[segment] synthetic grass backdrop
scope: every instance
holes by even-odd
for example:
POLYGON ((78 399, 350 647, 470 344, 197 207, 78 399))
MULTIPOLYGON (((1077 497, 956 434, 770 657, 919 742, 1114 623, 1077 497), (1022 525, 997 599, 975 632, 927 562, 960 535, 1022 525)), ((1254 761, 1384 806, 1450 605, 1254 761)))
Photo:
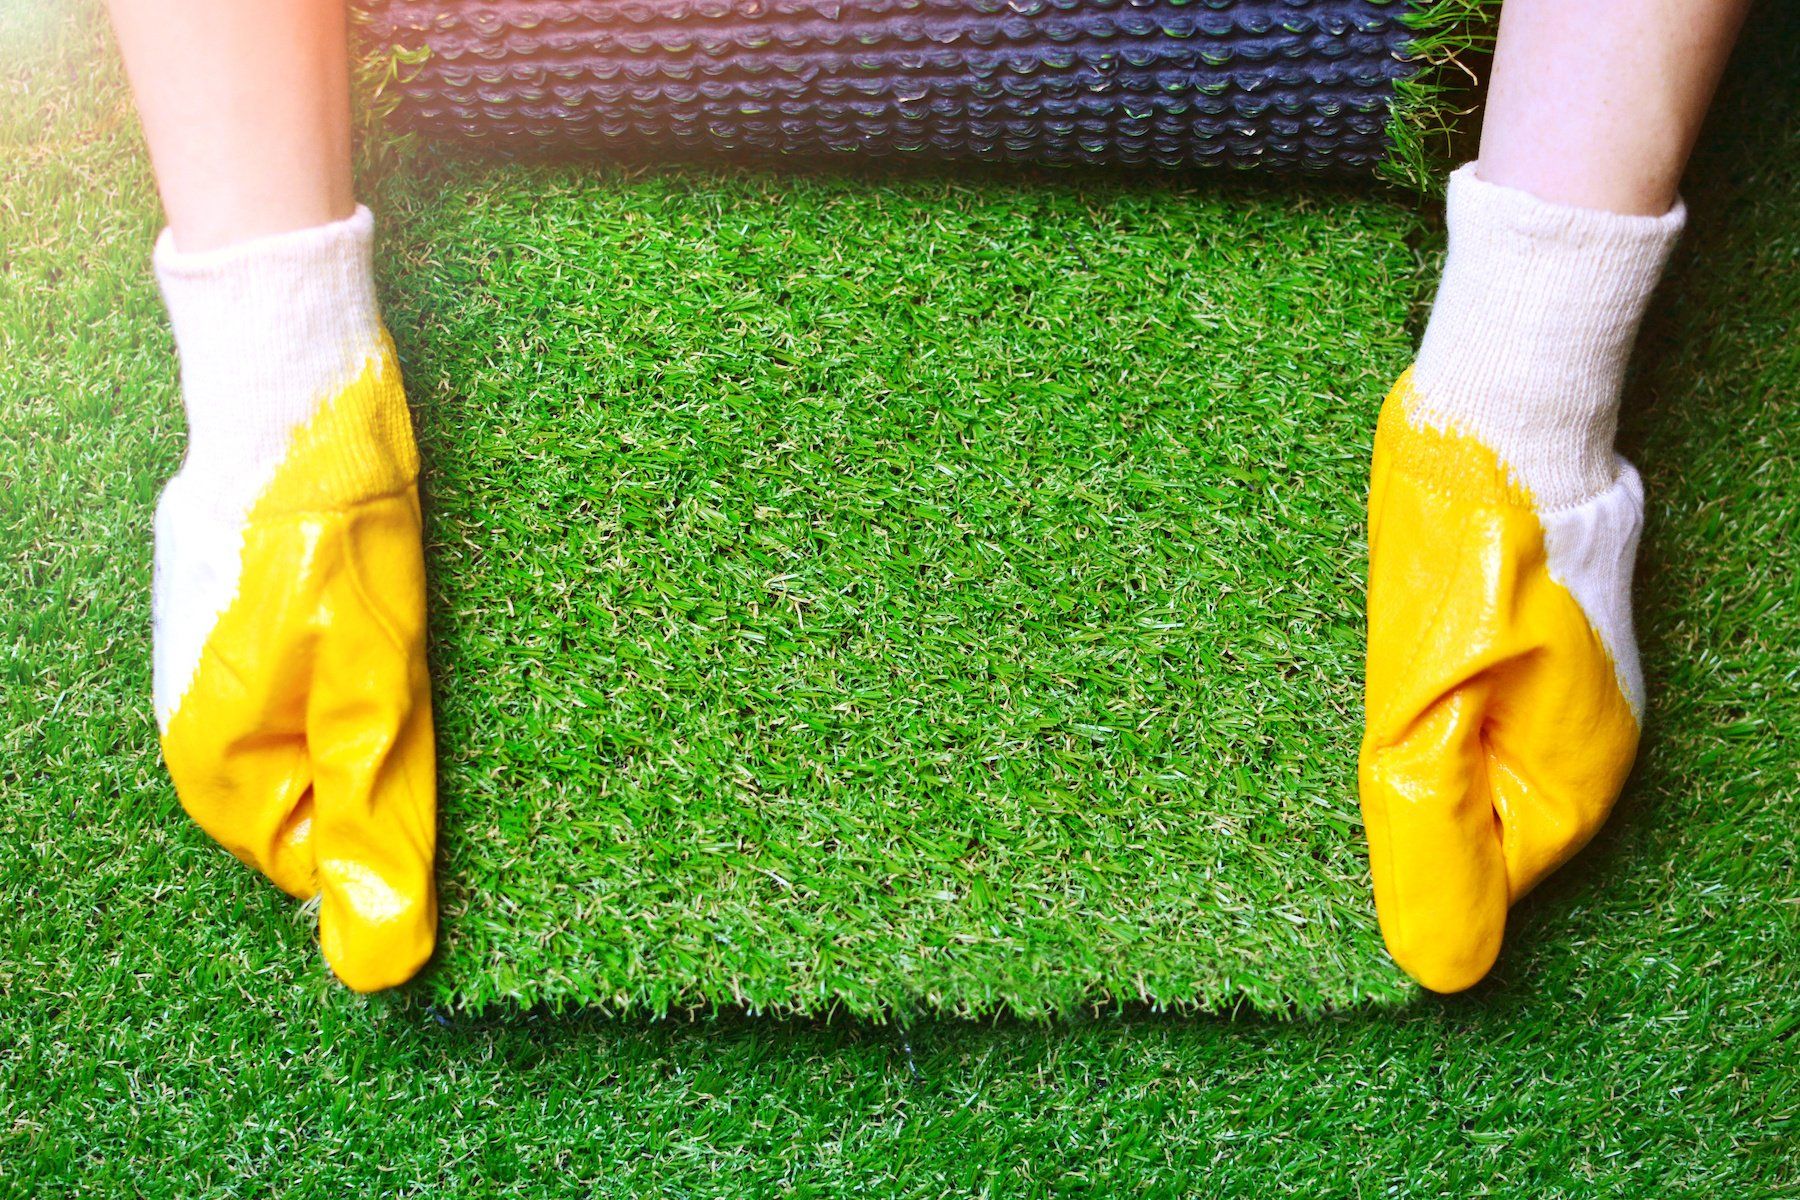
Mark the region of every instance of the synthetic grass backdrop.
MULTIPOLYGON (((180 814, 156 760, 147 704, 148 509, 181 444, 165 334, 144 266, 155 219, 133 123, 98 31, 15 1, 2 9, 9 52, 0 111, 0 539, 5 601, 0 625, 0 1193, 182 1196, 391 1194, 896 1195, 1530 1195, 1793 1196, 1800 1173, 1794 1057, 1800 950, 1794 762, 1797 616, 1787 555, 1800 529, 1800 456, 1791 409, 1800 370, 1793 315, 1800 304, 1800 48, 1793 9, 1775 9, 1735 71, 1688 190, 1695 220, 1647 338, 1626 437, 1652 495, 1639 612, 1655 700, 1643 767, 1621 811, 1585 855, 1521 907, 1496 975, 1470 998, 1308 1020, 1121 1015, 1042 1024, 915 1017, 903 1026, 723 1015, 655 1022, 492 1010, 479 1021, 429 1005, 430 989, 363 1000, 331 984, 315 952, 309 915, 217 852, 180 814)), ((383 204, 400 212, 387 285, 480 259, 480 246, 421 258, 412 231, 449 227, 445 188, 494 189, 495 177, 458 166, 414 191, 384 183, 383 204)), ((398 319, 422 412, 458 400, 450 363, 476 378, 516 357, 490 334, 433 349, 449 308, 398 319)), ((437 562, 486 552, 446 536, 454 496, 478 513, 485 465, 457 463, 450 419, 431 417, 437 562)), ((1348 439, 1305 450, 1311 469, 1342 470, 1352 513, 1361 483, 1331 456, 1365 454, 1386 361, 1331 386, 1348 439)), ((1395 290, 1417 297, 1431 277, 1428 260, 1368 288, 1338 319, 1380 358, 1401 353, 1395 290)), ((833 188, 688 174, 615 186, 725 196, 833 188)), ((463 893, 450 937, 503 936, 515 881, 503 877, 491 910, 463 893)), ((447 805, 448 875, 473 861, 478 791, 468 787, 447 805)), ((1136 185, 1062 182, 1103 214, 1153 203, 1136 185)), ((882 193, 927 225, 949 185, 901 181, 882 193)), ((1243 354, 1264 362, 1295 328, 1259 315, 1243 354)), ((1335 196, 1393 224, 1395 237, 1436 236, 1401 209, 1335 196)), ((1155 191, 1171 211, 1225 200, 1201 186, 1155 191)), ((1285 202, 1303 226, 1314 202, 1232 194, 1251 214, 1285 202)), ((1290 458, 1232 464, 1285 485, 1290 458)), ((1354 526, 1331 568, 1326 579, 1355 577, 1354 526)), ((1069 226, 1047 219, 1033 243, 1056 256, 1069 226)), ((1227 335, 1251 316, 1234 301, 1215 312, 1227 335)), ((1355 659, 1321 621, 1322 654, 1355 659)), ((1167 394, 1141 378, 1119 383, 1122 396, 1167 394)), ((1220 477, 1223 504, 1261 505, 1220 477)), ((492 521, 532 519, 526 495, 492 521)), ((444 672, 468 652, 447 635, 444 672)), ((530 414, 522 388, 496 400, 530 414)))

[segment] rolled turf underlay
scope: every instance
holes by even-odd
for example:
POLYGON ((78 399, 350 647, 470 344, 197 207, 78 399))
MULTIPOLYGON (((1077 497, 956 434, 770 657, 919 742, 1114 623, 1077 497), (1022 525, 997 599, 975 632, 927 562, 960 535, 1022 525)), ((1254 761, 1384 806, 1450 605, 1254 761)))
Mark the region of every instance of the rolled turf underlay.
POLYGON ((518 149, 641 146, 672 153, 900 156, 1064 164, 1141 164, 1365 172, 1411 159, 1431 119, 1433 49, 1474 43, 1485 24, 1482 0, 1417 5, 1401 0, 362 0, 373 46, 395 60, 397 112, 404 125, 430 135, 518 149))

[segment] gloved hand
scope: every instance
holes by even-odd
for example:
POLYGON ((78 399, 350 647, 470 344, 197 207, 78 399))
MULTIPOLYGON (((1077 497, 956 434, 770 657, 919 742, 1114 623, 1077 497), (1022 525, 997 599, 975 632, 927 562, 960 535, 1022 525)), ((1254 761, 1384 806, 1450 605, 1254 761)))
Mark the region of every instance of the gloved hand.
POLYGON ((1376 437, 1370 499, 1366 713, 1358 777, 1379 918, 1391 954, 1408 973, 1433 991, 1460 991, 1484 977, 1498 953, 1509 907, 1585 844, 1607 816, 1634 760, 1644 699, 1630 612, 1630 583, 1644 500, 1636 471, 1621 457, 1613 485, 1577 506, 1544 512, 1489 449, 1471 436, 1434 428, 1418 419, 1410 377, 1403 377, 1384 404, 1376 437))
MULTIPOLYGON (((296 897, 318 896, 322 951, 339 978, 359 992, 388 987, 410 978, 432 952, 436 923, 434 747, 424 640, 424 584, 416 453, 397 362, 373 309, 372 289, 353 304, 308 290, 344 286, 317 272, 318 245, 271 266, 267 244, 208 257, 177 255, 165 242, 157 257, 182 353, 190 432, 189 458, 161 496, 156 515, 155 691, 163 754, 184 808, 214 839, 296 897), (234 363, 210 364, 217 332, 260 304, 289 325, 284 333, 237 330, 264 341, 234 363), (250 298, 235 314, 213 311, 219 276, 241 277, 246 254, 256 269, 250 298)), ((324 248, 366 271, 367 227, 349 245, 324 248)))
POLYGON ((1585 844, 1609 814, 1635 756, 1645 699, 1632 623, 1630 587, 1643 506, 1640 478, 1613 448, 1624 371, 1646 306, 1686 215, 1679 201, 1661 216, 1628 215, 1563 205, 1484 179, 1471 163, 1449 177, 1446 266, 1417 361, 1386 398, 1376 433, 1370 497, 1366 704, 1359 781, 1378 915, 1391 954, 1417 981, 1442 993, 1468 988, 1486 974, 1498 954, 1509 907, 1585 844))

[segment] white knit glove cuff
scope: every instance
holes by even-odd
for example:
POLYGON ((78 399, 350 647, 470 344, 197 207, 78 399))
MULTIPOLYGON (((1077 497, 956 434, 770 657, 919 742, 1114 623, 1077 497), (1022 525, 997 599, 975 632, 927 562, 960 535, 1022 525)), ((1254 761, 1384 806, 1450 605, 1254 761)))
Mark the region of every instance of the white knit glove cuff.
POLYGON ((1615 484, 1620 462, 1613 448, 1623 376, 1642 316, 1687 214, 1680 201, 1661 217, 1631 216, 1549 203, 1522 191, 1481 180, 1472 162, 1451 174, 1448 201, 1449 247, 1443 277, 1413 373, 1417 418, 1442 429, 1473 436, 1495 451, 1544 511, 1576 505, 1615 484))
POLYGON ((372 270, 373 217, 360 205, 352 216, 326 225, 266 237, 208 252, 181 253, 166 229, 155 246, 154 263, 177 344, 189 438, 184 477, 235 500, 254 493, 275 470, 296 432, 322 401, 356 379, 381 348, 383 334, 372 270))

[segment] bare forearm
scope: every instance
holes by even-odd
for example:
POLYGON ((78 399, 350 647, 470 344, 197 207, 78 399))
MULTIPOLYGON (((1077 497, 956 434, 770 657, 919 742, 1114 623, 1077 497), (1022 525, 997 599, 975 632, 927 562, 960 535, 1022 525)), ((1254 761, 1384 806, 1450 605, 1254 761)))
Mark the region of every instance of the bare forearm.
POLYGON ((343 0, 230 0, 109 0, 110 14, 132 84, 169 224, 178 247, 188 253, 341 219, 352 213, 346 7, 343 0))
POLYGON ((1668 211, 1706 111, 1744 17, 1749 0, 1505 0, 1479 152, 1480 177, 1558 203, 1628 214, 1657 215, 1668 211))

